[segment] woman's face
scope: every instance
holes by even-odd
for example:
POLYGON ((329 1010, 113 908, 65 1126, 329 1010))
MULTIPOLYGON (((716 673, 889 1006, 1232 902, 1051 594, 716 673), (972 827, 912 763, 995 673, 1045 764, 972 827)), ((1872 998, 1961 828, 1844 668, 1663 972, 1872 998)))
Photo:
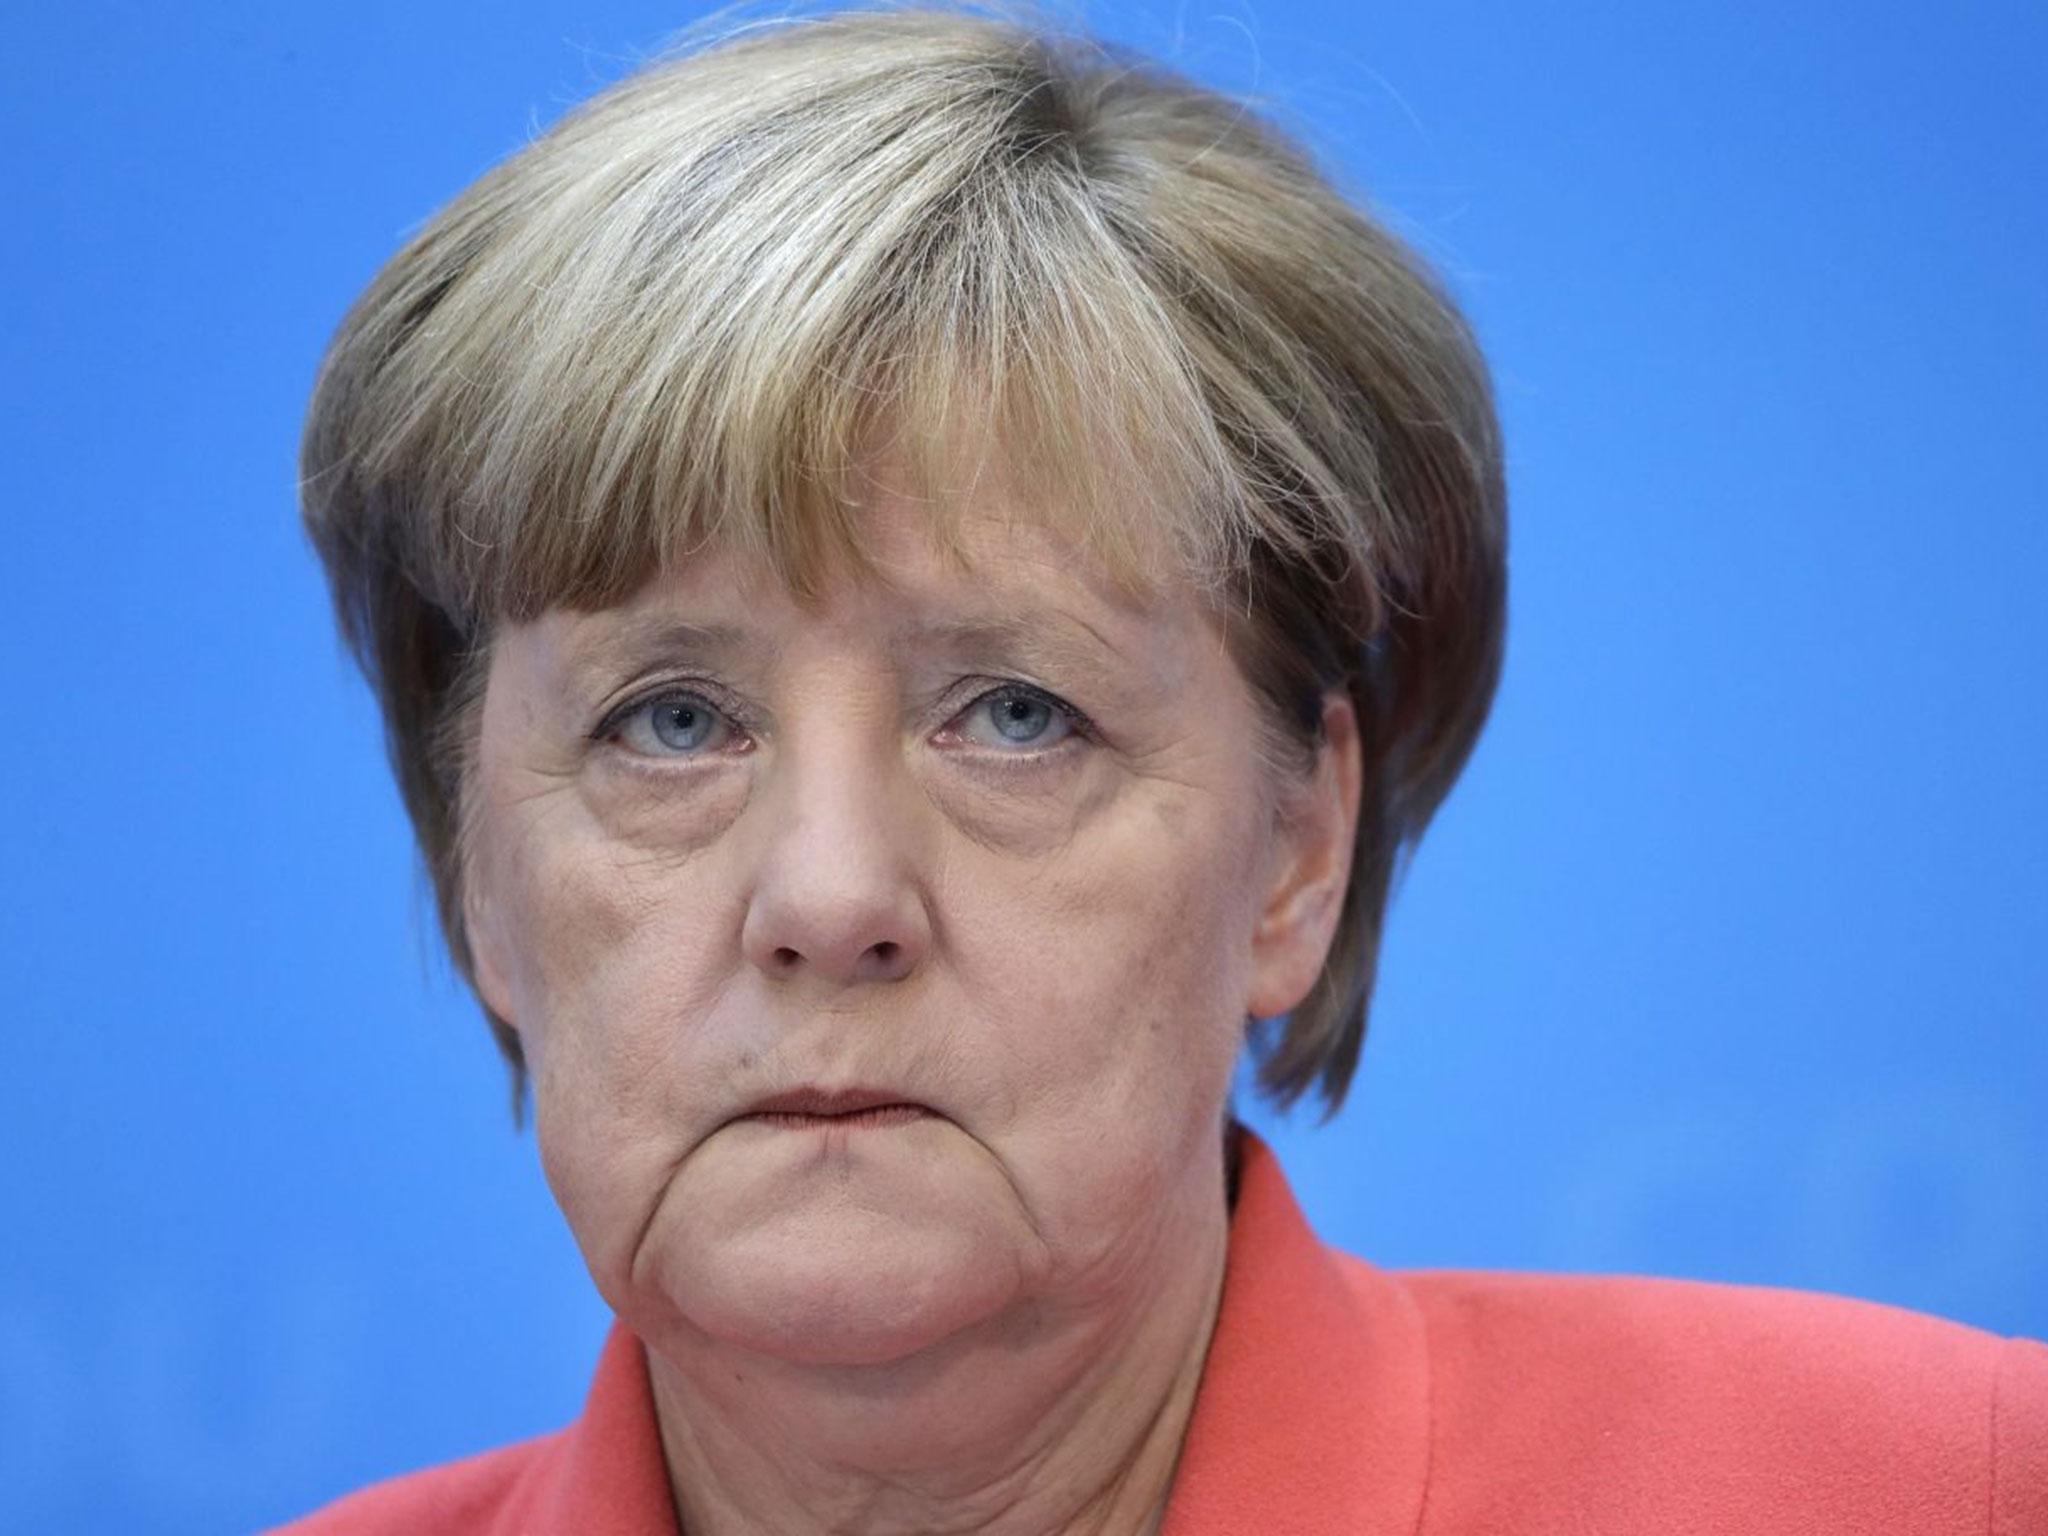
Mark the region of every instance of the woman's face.
POLYGON ((729 554, 706 553, 604 612, 553 611, 497 637, 482 714, 468 915, 481 993, 522 1038, 545 1170, 604 1296, 645 1338, 681 1349, 711 1341, 816 1365, 892 1362, 1028 1307, 1116 1305, 1160 1283, 1223 1224, 1219 1129, 1246 1016, 1283 1012, 1306 994, 1330 941, 1348 868, 1358 752, 1348 707, 1334 703, 1318 775, 1284 779, 1262 759, 1257 707, 1215 624, 1188 589, 1128 599, 1044 529, 991 514, 968 524, 964 572, 929 548, 914 501, 884 497, 864 515, 883 580, 835 583, 810 607, 729 554))

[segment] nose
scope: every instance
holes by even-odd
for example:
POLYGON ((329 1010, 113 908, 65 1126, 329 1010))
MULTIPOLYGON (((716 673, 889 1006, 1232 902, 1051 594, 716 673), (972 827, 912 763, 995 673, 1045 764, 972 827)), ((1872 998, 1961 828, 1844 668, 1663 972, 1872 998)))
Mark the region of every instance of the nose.
POLYGON ((918 874, 918 807, 923 798, 901 768, 871 743, 840 738, 785 745, 756 808, 766 827, 741 939, 745 959, 774 981, 794 981, 807 977, 835 985, 902 980, 918 968, 930 947, 932 926, 918 874))

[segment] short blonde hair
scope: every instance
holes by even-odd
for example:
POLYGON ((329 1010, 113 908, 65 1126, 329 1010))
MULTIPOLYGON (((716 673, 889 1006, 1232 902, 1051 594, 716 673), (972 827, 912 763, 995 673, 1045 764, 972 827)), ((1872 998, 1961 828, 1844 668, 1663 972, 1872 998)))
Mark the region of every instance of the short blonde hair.
MULTIPOLYGON (((1298 763, 1312 763, 1326 690, 1349 689, 1365 734, 1366 785, 1341 929, 1315 990, 1284 1022, 1252 1030, 1263 1089, 1284 1106, 1315 1085, 1334 1111, 1355 1071, 1391 880, 1463 765, 1484 720, 1499 670, 1505 597, 1502 459, 1486 371, 1466 323, 1412 251, 1336 191, 1301 145, 1243 103, 1028 13, 914 5, 712 29, 598 94, 459 195, 398 252, 346 314, 321 364, 301 445, 303 517, 329 577, 342 632, 381 701, 391 756, 457 970, 473 981, 462 915, 464 785, 492 627, 558 606, 602 607, 708 540, 763 558, 802 596, 837 559, 865 569, 858 512, 863 449, 892 423, 942 535, 961 502, 960 447, 997 443, 1036 501, 1128 580, 1144 582, 1146 550, 1171 549, 1233 615, 1233 651, 1298 763)), ((524 1100, 518 1036, 494 1015, 491 1024, 524 1100)))

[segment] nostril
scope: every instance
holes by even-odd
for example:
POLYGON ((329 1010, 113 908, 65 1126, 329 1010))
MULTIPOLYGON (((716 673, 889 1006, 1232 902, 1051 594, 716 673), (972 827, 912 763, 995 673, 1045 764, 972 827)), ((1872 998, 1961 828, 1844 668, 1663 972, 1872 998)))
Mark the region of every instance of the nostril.
MULTIPOLYGON (((906 964, 907 951, 900 941, 882 940, 870 944, 860 952, 854 964, 857 974, 870 977, 893 975, 906 964)), ((782 944, 772 949, 763 963, 776 975, 794 975, 811 963, 803 949, 782 944)))

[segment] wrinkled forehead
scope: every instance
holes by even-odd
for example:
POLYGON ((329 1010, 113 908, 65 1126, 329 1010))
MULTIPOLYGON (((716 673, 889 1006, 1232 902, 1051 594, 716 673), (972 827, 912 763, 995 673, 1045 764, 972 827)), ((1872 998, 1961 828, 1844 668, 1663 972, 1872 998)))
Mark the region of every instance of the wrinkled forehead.
POLYGON ((904 663, 931 656, 1066 675, 1124 673, 1173 680, 1225 641, 1222 617, 1193 574, 1156 549, 1141 564, 1117 565, 1098 552, 1083 528, 992 491, 938 519, 927 499, 880 479, 846 528, 854 538, 800 584, 770 558, 736 540, 709 541, 656 569, 615 601, 595 606, 554 605, 527 626, 571 671, 631 670, 637 658, 674 654, 760 658, 805 637, 830 647, 862 649, 904 663))

